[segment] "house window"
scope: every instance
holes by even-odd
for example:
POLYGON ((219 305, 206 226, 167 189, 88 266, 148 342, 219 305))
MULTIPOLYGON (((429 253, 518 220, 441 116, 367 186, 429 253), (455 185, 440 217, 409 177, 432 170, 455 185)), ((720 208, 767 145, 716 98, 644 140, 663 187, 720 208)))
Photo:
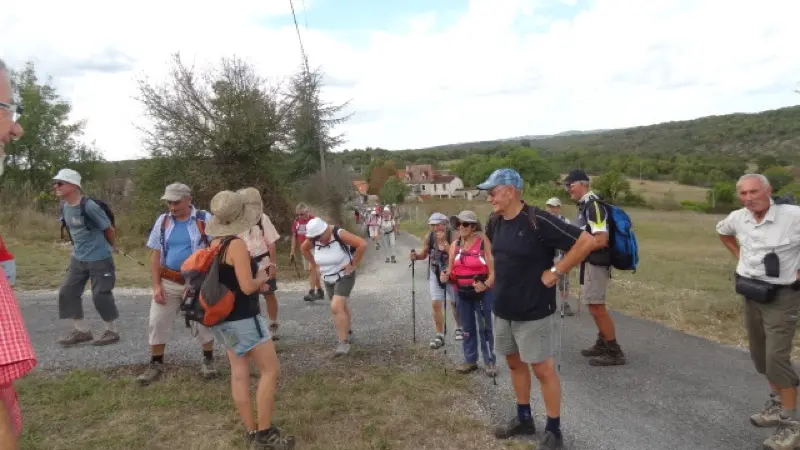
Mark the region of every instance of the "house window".
POLYGON ((422 185, 421 187, 424 192, 425 189, 425 185, 422 185))
POLYGON ((441 190, 446 191, 446 184, 442 184, 441 186, 441 190))

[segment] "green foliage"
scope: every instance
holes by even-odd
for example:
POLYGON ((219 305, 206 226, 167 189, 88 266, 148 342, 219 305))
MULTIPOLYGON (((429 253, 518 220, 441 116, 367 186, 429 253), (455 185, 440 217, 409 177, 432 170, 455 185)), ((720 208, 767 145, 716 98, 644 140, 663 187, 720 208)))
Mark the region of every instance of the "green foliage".
POLYGON ((800 182, 794 182, 784 186, 778 191, 778 195, 793 194, 798 201, 800 201, 800 182))
POLYGON ((523 179, 528 183, 533 184, 549 182, 557 178, 557 174, 547 162, 540 156, 536 150, 524 147, 504 148, 499 152, 499 156, 482 155, 480 154, 468 156, 451 168, 452 172, 459 176, 466 186, 474 186, 484 181, 496 169, 507 167, 513 168, 519 172, 523 179))
POLYGON ((631 193, 631 185, 625 175, 617 171, 610 171, 601 176, 595 178, 592 182, 592 187, 595 192, 611 203, 617 202, 631 193))
POLYGON ((712 208, 718 205, 734 205, 737 200, 736 187, 734 182, 721 182, 719 183, 715 183, 709 190, 706 195, 706 201, 712 208))
POLYGON ((773 191, 778 192, 785 186, 791 183, 794 178, 790 170, 786 168, 778 166, 771 166, 761 173, 768 178, 773 189, 773 191))
POLYGON ((86 125, 85 121, 71 122, 69 116, 72 111, 72 106, 60 97, 50 79, 40 81, 33 63, 29 61, 23 70, 11 73, 14 94, 25 108, 24 113, 20 118, 20 124, 25 130, 23 137, 6 145, 5 150, 7 156, 5 177, 11 186, 26 182, 34 190, 50 190, 51 178, 58 170, 68 167, 78 171, 87 182, 105 175, 102 157, 98 151, 80 141, 86 125))
POLYGON ((410 192, 410 187, 401 180, 395 176, 390 176, 383 185, 380 191, 380 199, 382 203, 386 204, 401 203, 410 192))

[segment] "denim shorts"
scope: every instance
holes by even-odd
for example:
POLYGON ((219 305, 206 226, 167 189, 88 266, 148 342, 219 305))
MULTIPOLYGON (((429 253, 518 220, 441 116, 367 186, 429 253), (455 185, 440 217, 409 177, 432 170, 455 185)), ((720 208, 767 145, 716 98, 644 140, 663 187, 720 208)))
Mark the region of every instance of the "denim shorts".
POLYGON ((271 341, 271 337, 266 320, 263 315, 259 314, 254 317, 234 321, 224 322, 212 327, 212 332, 217 340, 223 344, 228 349, 232 351, 238 356, 243 356, 258 345, 271 341))
POLYGON ((7 278, 11 286, 15 286, 16 274, 16 264, 14 259, 8 261, 0 262, 0 264, 5 272, 7 278))

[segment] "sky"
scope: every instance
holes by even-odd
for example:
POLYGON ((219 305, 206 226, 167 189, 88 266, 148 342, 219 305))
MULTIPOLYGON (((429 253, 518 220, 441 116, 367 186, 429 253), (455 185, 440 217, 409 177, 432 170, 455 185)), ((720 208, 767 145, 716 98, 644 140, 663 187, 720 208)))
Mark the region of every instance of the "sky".
MULTIPOLYGON (((391 0, 293 0, 301 35, 311 65, 322 68, 326 76, 325 101, 347 103, 351 119, 335 130, 345 134, 346 143, 336 149, 374 147, 402 149, 577 130, 620 128, 737 112, 754 112, 800 104, 800 96, 793 91, 800 86, 800 0, 391 0)), ((302 58, 288 0, 141 0, 132 3, 95 0, 13 0, 0 11, 0 56, 14 68, 33 60, 41 77, 50 76, 61 95, 73 105, 73 120, 87 120, 85 141, 95 143, 109 161, 146 157, 138 128, 149 126, 137 97, 140 78, 159 83, 167 80, 171 54, 180 51, 182 58, 198 67, 214 67, 222 57, 237 56, 252 64, 260 74, 277 84, 299 69, 302 58)))

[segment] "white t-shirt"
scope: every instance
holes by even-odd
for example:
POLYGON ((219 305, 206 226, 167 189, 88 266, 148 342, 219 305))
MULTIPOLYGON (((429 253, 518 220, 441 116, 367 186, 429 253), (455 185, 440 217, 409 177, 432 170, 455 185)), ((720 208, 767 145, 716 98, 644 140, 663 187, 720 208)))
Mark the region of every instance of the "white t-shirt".
POLYGON ((380 223, 380 228, 382 232, 387 233, 391 232, 394 228, 396 221, 392 218, 383 218, 382 216, 380 223))
POLYGON ((331 235, 331 239, 328 243, 323 244, 319 241, 315 242, 314 249, 314 259, 319 268, 321 276, 329 282, 336 282, 336 275, 342 271, 343 267, 350 263, 351 259, 350 255, 342 248, 342 244, 331 235))

